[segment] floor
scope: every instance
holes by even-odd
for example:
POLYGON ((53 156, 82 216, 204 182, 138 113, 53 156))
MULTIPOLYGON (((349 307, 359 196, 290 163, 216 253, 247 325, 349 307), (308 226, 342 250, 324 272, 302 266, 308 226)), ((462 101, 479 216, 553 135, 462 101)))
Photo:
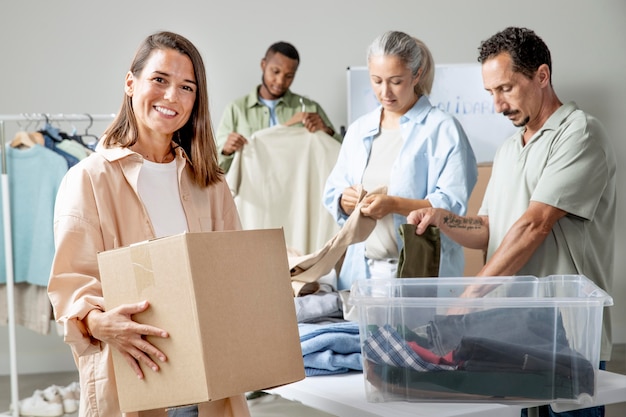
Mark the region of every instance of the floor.
MULTIPOLYGON (((19 375, 18 379, 19 391, 20 400, 21 399, 31 396, 34 390, 39 389, 44 389, 51 385, 67 386, 72 382, 78 380, 78 374, 73 372, 66 372, 62 373, 34 374, 19 375)), ((626 344, 614 345, 613 355, 613 359, 607 363, 607 370, 615 373, 626 374, 626 344)), ((9 408, 11 397, 11 382, 9 376, 0 376, 0 416, 11 415, 9 408)), ((622 417, 626 416, 626 402, 609 405, 606 408, 606 417, 622 417)), ((75 417, 77 414, 70 414, 69 417, 75 417)))

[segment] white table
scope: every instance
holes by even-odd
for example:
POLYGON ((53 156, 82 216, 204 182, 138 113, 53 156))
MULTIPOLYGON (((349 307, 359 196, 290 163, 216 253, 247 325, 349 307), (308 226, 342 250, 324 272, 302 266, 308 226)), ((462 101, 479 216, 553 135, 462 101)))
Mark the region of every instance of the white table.
MULTIPOLYGON (((338 375, 308 377, 303 380, 271 390, 272 393, 278 394, 287 399, 300 401, 304 404, 341 417, 429 417, 433 416, 444 417, 520 417, 520 410, 534 404, 500 403, 491 402, 485 403, 423 403, 398 401, 394 402, 372 403, 366 401, 363 374, 358 372, 352 372, 338 375)), ((600 371, 598 375, 598 385, 594 405, 626 402, 626 376, 605 371, 600 371)), ((563 411, 579 408, 574 404, 562 404, 557 411, 563 411)))

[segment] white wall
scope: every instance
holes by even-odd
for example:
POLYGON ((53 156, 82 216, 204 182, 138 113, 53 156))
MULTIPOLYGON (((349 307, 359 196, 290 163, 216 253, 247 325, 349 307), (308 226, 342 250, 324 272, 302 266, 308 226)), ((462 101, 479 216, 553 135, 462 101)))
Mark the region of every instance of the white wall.
MULTIPOLYGON (((537 31, 552 49, 555 88, 562 101, 574 100, 584 109, 599 117, 605 124, 613 140, 619 164, 623 166, 626 159, 626 143, 621 136, 626 108, 626 57, 624 46, 626 39, 626 3, 622 0, 528 0, 524 2, 497 0, 440 0, 436 1, 404 0, 320 0, 313 2, 282 0, 166 1, 104 1, 99 3, 76 0, 55 1, 3 0, 0 7, 0 114, 43 112, 54 113, 116 113, 121 100, 124 76, 136 47, 147 34, 162 29, 179 32, 192 40, 202 52, 207 67, 213 120, 217 123, 224 107, 231 100, 250 91, 260 79, 259 62, 269 44, 278 40, 290 40, 301 52, 301 64, 292 90, 320 101, 337 129, 346 123, 346 67, 365 64, 365 50, 374 37, 389 29, 403 30, 424 40, 430 47, 437 63, 475 62, 480 41, 509 25, 527 26, 537 31)), ((626 342, 626 284, 620 272, 625 270, 626 223, 617 221, 614 329, 616 342, 626 342)), ((620 170, 618 219, 625 217, 626 173, 620 170)), ((4 328, 0 328, 0 357, 6 357, 7 344, 4 328)))

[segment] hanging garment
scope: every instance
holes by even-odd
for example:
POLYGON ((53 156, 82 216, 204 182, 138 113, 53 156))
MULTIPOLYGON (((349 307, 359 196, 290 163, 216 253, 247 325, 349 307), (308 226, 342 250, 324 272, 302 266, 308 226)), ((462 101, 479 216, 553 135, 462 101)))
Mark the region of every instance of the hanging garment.
MULTIPOLYGON (((67 164, 61 156, 42 146, 36 145, 30 148, 17 149, 10 146, 6 146, 7 172, 9 180, 9 187, 14 275, 14 282, 25 282, 46 287, 48 283, 54 252, 53 221, 55 199, 58 188, 67 170, 67 164)), ((0 243, 0 283, 6 283, 6 265, 4 239, 0 243)), ((4 225, 0 223, 0 233, 4 234, 4 225)))
POLYGON ((80 161, 81 160, 86 158, 92 151, 88 148, 77 141, 72 139, 63 139, 61 142, 57 143, 55 149, 62 151, 73 156, 80 161))
POLYGON ((402 224, 399 229, 399 233, 403 242, 399 257, 397 275, 398 278, 423 277, 437 277, 439 272, 441 240, 439 228, 430 225, 422 235, 415 234, 416 226, 411 224, 402 224))
POLYGON ((69 153, 58 147, 58 144, 64 139, 59 129, 54 127, 47 122, 43 129, 38 132, 43 136, 45 143, 45 147, 53 151, 61 156, 65 159, 67 164, 67 168, 70 168, 79 162, 79 159, 70 153, 69 153))
MULTIPOLYGON (((45 335, 49 334, 51 329, 52 313, 52 307, 48 295, 46 287, 23 282, 15 284, 13 294, 15 323, 38 334, 45 335)), ((0 308, 0 325, 4 326, 8 325, 8 308, 0 308)), ((4 284, 0 284, 0 300, 7 300, 7 286, 4 284)))
MULTIPOLYGON (((23 139, 17 140, 10 142, 18 147, 6 146, 7 167, 11 220, 14 293, 15 302, 14 306, 15 322, 39 334, 48 334, 50 330, 51 307, 47 293, 47 287, 54 251, 53 224, 54 201, 58 187, 67 170, 67 165, 63 157, 44 147, 34 143, 31 147, 23 146, 23 139)), ((0 239, 0 293, 6 300, 6 255, 5 240, 0 239)), ((9 322, 6 309, 0 313, 0 325, 9 322)), ((4 235, 4 223, 0 221, 0 234, 4 235)), ((5 206, 1 206, 0 216, 5 206)))
POLYGON ((339 229, 334 220, 323 207, 322 198, 323 189, 326 179, 334 165, 341 145, 334 138, 321 131, 312 133, 303 127, 288 127, 279 125, 255 132, 249 139, 249 143, 236 153, 226 178, 237 206, 244 229, 283 228, 287 246, 301 254, 311 253, 321 247, 339 229))

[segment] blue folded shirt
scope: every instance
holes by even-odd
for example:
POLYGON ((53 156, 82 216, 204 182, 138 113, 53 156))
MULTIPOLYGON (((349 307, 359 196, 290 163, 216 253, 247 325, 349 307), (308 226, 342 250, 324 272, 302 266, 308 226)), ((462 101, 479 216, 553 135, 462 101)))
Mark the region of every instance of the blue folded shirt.
POLYGON ((354 370, 362 371, 362 361, 358 322, 339 322, 326 324, 306 324, 302 323, 298 325, 305 369, 305 374, 308 376, 344 373, 354 370))

